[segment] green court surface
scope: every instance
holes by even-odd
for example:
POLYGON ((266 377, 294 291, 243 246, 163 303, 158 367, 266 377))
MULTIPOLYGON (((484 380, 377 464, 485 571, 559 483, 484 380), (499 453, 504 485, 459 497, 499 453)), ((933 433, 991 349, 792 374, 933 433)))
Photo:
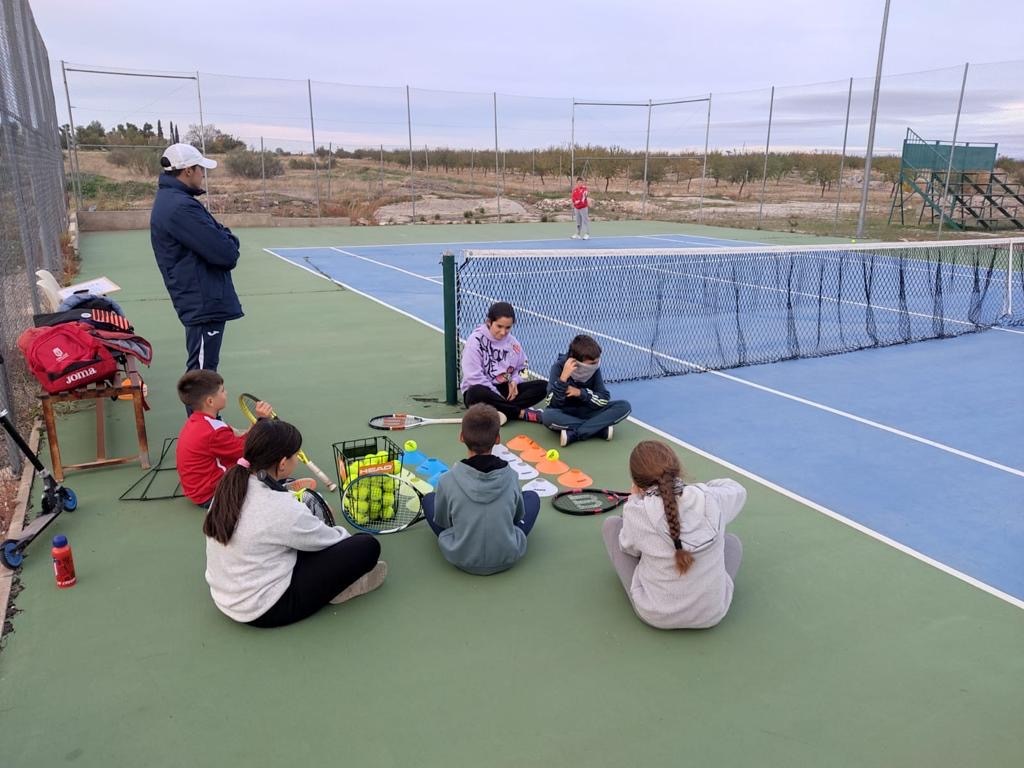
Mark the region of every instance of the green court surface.
MULTIPOLYGON (((74 550, 80 583, 70 590, 56 590, 44 541, 29 548, 11 634, 0 654, 0 765, 7 767, 244 765, 493 766, 1018 766, 1024 763, 1024 612, 761 485, 734 474, 750 491, 747 506, 733 527, 746 548, 732 609, 723 623, 713 630, 663 632, 636 620, 604 552, 599 519, 559 516, 545 501, 525 559, 510 571, 489 578, 466 575, 445 564, 426 525, 380 539, 391 573, 381 590, 282 630, 258 630, 234 624, 215 609, 205 584, 202 512, 184 500, 121 502, 116 497, 143 473, 135 466, 68 475, 81 504, 50 529, 67 534, 74 550)), ((565 225, 242 230, 243 259, 234 274, 247 316, 227 328, 221 367, 231 399, 226 418, 242 425, 234 394, 253 390, 304 431, 306 451, 326 469, 333 441, 370 436, 366 418, 391 409, 442 417, 459 412, 443 403, 442 338, 434 330, 262 252, 263 247, 536 238, 564 233, 565 225)), ((173 388, 184 361, 183 336, 155 266, 147 232, 84 235, 83 275, 108 275, 124 288, 115 297, 157 354, 146 376, 153 408, 147 422, 154 459, 185 418, 173 388)), ((611 442, 575 444, 563 453, 605 487, 628 487, 626 460, 633 443, 651 434, 627 422, 611 442)), ((453 427, 435 426, 411 432, 426 453, 454 462, 463 456, 453 427)), ((91 440, 91 413, 78 413, 61 422, 67 460, 84 457, 91 440)), ((109 408, 115 450, 130 451, 134 440, 129 406, 109 408)), ((702 480, 734 473, 680 447, 689 475, 702 480)), ((680 232, 679 224, 600 224, 617 234, 680 232)), ((540 425, 514 426, 503 438, 522 432, 553 448, 556 439, 540 425)), ((713 236, 782 240, 758 233, 692 229, 713 236)))

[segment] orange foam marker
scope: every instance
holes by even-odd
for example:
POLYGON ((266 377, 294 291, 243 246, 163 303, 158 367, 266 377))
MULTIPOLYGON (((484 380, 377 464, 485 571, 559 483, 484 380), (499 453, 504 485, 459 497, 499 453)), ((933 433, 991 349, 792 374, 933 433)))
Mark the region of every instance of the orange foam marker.
POLYGON ((557 459, 553 460, 545 458, 536 464, 536 468, 540 473, 552 475, 560 475, 567 472, 569 468, 565 462, 557 459))
POLYGON ((526 435, 517 435, 517 436, 506 442, 507 447, 515 451, 522 451, 527 449, 539 447, 537 443, 526 435))
POLYGON ((534 463, 538 462, 544 459, 547 454, 547 450, 539 446, 534 448, 532 447, 521 452, 520 457, 523 461, 534 463))
POLYGON ((591 486, 593 482, 590 477, 578 469, 571 469, 558 477, 558 482, 562 485, 568 488, 586 488, 591 486))

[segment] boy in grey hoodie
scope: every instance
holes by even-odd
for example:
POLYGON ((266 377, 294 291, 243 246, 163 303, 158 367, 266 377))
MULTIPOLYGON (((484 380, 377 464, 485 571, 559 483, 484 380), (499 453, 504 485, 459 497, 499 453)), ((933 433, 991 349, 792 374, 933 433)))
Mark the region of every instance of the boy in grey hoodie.
POLYGON ((467 446, 468 458, 457 464, 438 481, 436 492, 428 494, 423 501, 424 515, 437 536, 440 549, 447 560, 461 570, 478 575, 488 575, 508 569, 526 554, 527 536, 536 521, 540 506, 539 496, 532 491, 521 492, 516 474, 505 461, 491 454, 492 447, 499 442, 499 417, 496 409, 486 404, 476 404, 469 408, 463 418, 459 439, 467 446))

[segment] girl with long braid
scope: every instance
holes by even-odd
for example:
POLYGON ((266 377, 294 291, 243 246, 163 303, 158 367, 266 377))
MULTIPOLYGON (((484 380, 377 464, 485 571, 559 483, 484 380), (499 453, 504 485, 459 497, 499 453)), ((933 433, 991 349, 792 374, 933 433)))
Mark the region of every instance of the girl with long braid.
POLYGON ((658 441, 641 441, 630 455, 630 473, 633 481, 632 494, 626 503, 622 517, 614 516, 604 520, 603 533, 607 550, 636 614, 647 624, 664 629, 712 627, 720 622, 729 610, 733 594, 734 580, 742 558, 742 545, 737 536, 725 532, 725 526, 737 516, 746 501, 746 490, 731 478, 694 484, 684 484, 681 465, 672 448, 658 441))
POLYGON ((297 427, 283 421, 261 419, 248 431, 242 455, 219 482, 202 528, 207 540, 206 578, 215 604, 229 618, 258 627, 275 627, 290 624, 308 617, 329 603, 340 603, 377 588, 387 574, 387 563, 378 560, 381 544, 369 534, 350 535, 344 528, 327 526, 281 483, 295 471, 302 439, 297 427))

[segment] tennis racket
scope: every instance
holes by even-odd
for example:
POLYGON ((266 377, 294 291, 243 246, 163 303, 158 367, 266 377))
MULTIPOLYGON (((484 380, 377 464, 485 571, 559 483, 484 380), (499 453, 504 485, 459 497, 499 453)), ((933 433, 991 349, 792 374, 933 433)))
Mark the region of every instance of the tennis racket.
POLYGON ((293 493, 299 500, 308 507, 311 512, 327 526, 334 527, 336 524, 331 508, 322 495, 313 490, 303 489, 293 493))
POLYGON ((614 509, 626 501, 631 495, 627 492, 620 492, 595 488, 587 488, 585 489, 575 489, 561 492, 555 495, 552 503, 556 510, 571 515, 583 516, 600 514, 614 509))
MULTIPOLYGON (((374 417, 369 420, 369 426, 375 429, 389 431, 396 431, 437 424, 461 424, 462 418, 446 418, 434 419, 407 414, 393 413, 374 417)), ((507 416, 499 411, 499 422, 502 426, 507 423, 507 416)))
MULTIPOLYGON (((332 492, 336 490, 338 486, 313 462, 309 458, 304 451, 300 450, 297 455, 299 460, 308 467, 319 480, 332 492)), ((238 399, 240 408, 244 415, 254 425, 258 419, 256 412, 256 405, 260 400, 254 395, 247 393, 242 393, 238 399)), ((278 419, 277 413, 271 410, 271 419, 278 419)))
POLYGON ((383 474, 367 474, 355 479, 346 486, 342 496, 341 510, 346 520, 357 529, 375 534, 386 534, 401 531, 424 519, 422 503, 423 495, 413 484, 397 475, 383 474))

